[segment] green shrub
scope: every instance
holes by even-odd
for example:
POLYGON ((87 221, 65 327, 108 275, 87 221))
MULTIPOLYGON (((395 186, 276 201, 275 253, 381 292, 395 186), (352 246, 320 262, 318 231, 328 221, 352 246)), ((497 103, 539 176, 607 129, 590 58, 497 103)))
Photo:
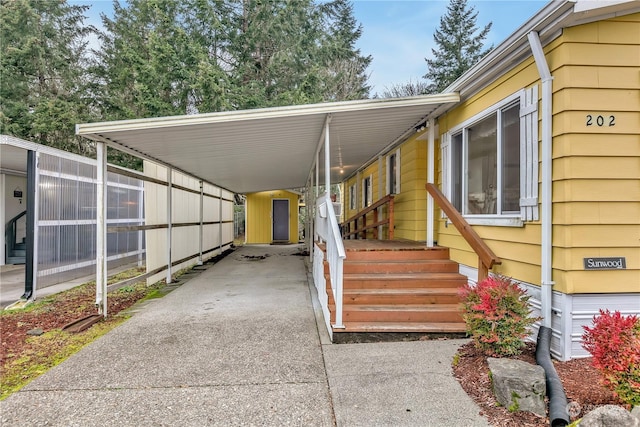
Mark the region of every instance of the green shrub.
POLYGON ((467 333, 472 337, 477 348, 481 349, 484 353, 493 356, 507 356, 516 355, 520 353, 524 344, 523 340, 528 334, 528 327, 539 319, 530 317, 531 311, 528 304, 529 296, 513 281, 509 278, 499 275, 488 277, 474 286, 467 284, 460 291, 463 308, 463 318, 466 324, 467 333))

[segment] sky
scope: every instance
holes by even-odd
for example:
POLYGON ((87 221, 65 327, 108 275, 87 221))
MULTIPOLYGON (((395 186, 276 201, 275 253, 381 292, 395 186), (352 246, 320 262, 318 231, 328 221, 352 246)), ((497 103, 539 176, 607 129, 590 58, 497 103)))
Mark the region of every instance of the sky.
MULTIPOLYGON (((436 47, 433 36, 439 25, 440 17, 446 14, 448 1, 442 0, 357 0, 353 2, 355 18, 362 24, 363 33, 357 46, 364 55, 372 55, 373 59, 369 69, 370 74, 369 81, 372 87, 371 94, 380 93, 394 85, 421 80, 427 71, 426 57, 432 58, 432 49, 436 47)), ((540 0, 468 0, 468 7, 474 7, 478 14, 476 24, 478 30, 482 29, 491 21, 492 27, 485 41, 485 46, 496 46, 507 38, 549 2, 540 0)))
MULTIPOLYGON (((427 71, 425 57, 432 57, 432 49, 436 47, 433 38, 434 32, 439 26, 439 20, 446 12, 449 0, 353 0, 355 18, 362 25, 363 33, 357 45, 363 55, 371 55, 373 59, 369 69, 369 82, 372 87, 371 96, 395 85, 420 80, 427 71)), ((491 21, 492 27, 485 42, 485 46, 497 45, 504 40, 537 13, 548 2, 544 0, 468 0, 468 6, 474 8, 478 13, 476 24, 478 31, 491 21)), ((112 0, 85 1, 81 0, 71 0, 71 4, 87 4, 92 6, 87 12, 88 19, 86 23, 101 27, 100 12, 112 16, 112 0)))

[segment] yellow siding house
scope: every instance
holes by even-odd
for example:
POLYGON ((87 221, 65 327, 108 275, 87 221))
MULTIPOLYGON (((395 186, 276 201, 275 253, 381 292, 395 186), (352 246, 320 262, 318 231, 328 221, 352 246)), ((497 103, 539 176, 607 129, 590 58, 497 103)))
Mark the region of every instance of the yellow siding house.
POLYGON ((491 270, 514 278, 529 292, 534 311, 553 330, 552 353, 561 360, 588 355, 580 344, 584 325, 589 325, 599 309, 619 310, 624 314, 640 314, 640 3, 631 1, 587 2, 553 1, 443 92, 458 92, 461 102, 428 118, 414 133, 371 160, 342 182, 346 218, 387 194, 395 194, 395 237, 449 247, 452 259, 460 263, 460 272, 477 281, 477 257, 457 230, 437 208, 430 212, 425 184, 433 181, 503 262, 491 270))
POLYGON ((247 193, 246 198, 246 220, 245 243, 250 244, 295 243, 299 240, 299 225, 298 215, 300 194, 290 190, 277 190, 253 193, 247 193))

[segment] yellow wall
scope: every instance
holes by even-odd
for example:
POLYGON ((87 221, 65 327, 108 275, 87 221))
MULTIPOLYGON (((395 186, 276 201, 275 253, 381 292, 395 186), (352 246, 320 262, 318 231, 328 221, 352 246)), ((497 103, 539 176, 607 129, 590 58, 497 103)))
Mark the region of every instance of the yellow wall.
POLYGON ((553 206, 554 218, 553 254, 554 278, 566 293, 640 292, 640 139, 638 135, 640 127, 640 73, 640 13, 628 16, 570 28, 565 31, 561 42, 555 43, 548 57, 559 65, 553 70, 554 80, 553 206), (582 260, 587 257, 621 257, 626 257, 627 270, 585 271, 582 260), (592 125, 587 124, 588 116, 592 116, 592 125), (602 117, 602 127, 597 122, 598 116, 602 117))
POLYGON ((263 244, 272 242, 272 200, 277 199, 285 199, 289 200, 289 234, 290 242, 298 242, 298 203, 299 195, 285 190, 277 190, 255 193, 250 193, 246 195, 246 229, 245 236, 247 244, 263 244))
POLYGON ((425 188, 427 173, 427 140, 417 140, 418 134, 414 134, 400 146, 401 153, 400 158, 400 172, 401 180, 400 193, 395 198, 395 238, 422 241, 426 241, 426 200, 427 194, 425 188))
MULTIPOLYGON (((347 179, 344 184, 344 199, 343 204, 344 218, 349 219, 363 209, 363 180, 370 175, 372 182, 372 202, 376 201, 386 194, 386 182, 383 174, 382 181, 380 184, 378 160, 374 162, 361 171, 359 175, 355 175, 347 179), (350 209, 349 187, 355 183, 356 184, 357 202, 356 210, 350 209)), ((367 223, 373 223, 373 213, 367 214, 367 223)), ((368 238, 372 237, 372 231, 368 231, 368 238)), ((382 233, 387 236, 387 229, 385 228, 382 233)), ((382 172, 384 173, 385 166, 382 164, 382 172)))
MULTIPOLYGON (((544 49, 553 77, 553 278, 556 290, 567 293, 640 292, 640 139, 637 132, 640 127, 640 73, 640 13, 629 16, 565 29, 563 35, 544 49), (584 257, 620 257, 626 257, 627 270, 585 271, 583 265, 584 257), (602 126, 597 126, 598 115, 603 117, 602 126), (590 114, 593 125, 586 125, 590 114)), ((473 227, 504 262, 493 270, 533 284, 540 283, 540 222, 526 222, 523 227, 473 227)), ((439 120, 440 134, 520 89, 540 83, 533 61, 530 57, 516 68, 439 120)), ((462 263, 476 267, 477 258, 454 228, 440 220, 438 244, 451 247, 452 258, 462 263)))
MULTIPOLYGON (((595 293, 640 292, 640 138, 637 133, 640 128, 640 47, 640 13, 565 29, 563 35, 544 48, 553 78, 553 249, 552 258, 554 289, 566 293, 595 293), (584 271, 583 259, 587 257, 620 257, 626 257, 627 270, 584 271), (593 125, 587 126, 587 115, 593 116, 593 125), (598 126, 598 116, 602 116, 606 125, 598 126), (609 126, 612 116, 616 125, 609 126)), ((427 142, 414 135, 401 144, 401 192, 395 198, 395 238, 424 241, 426 233, 426 182, 427 142)), ((476 231, 503 261, 492 270, 539 286, 541 274, 541 221, 529 221, 520 226, 473 226, 476 231)), ((448 113, 438 118, 438 136, 518 91, 542 84, 532 56, 448 113)), ((362 209, 362 179, 370 174, 373 179, 373 201, 386 193, 386 155, 381 162, 375 161, 357 176, 352 176, 344 184, 345 217, 349 218, 362 209), (357 180, 358 210, 349 210, 349 187, 357 180), (379 175, 383 192, 378 191, 379 175)), ((450 247, 453 260, 473 267, 477 266, 477 257, 452 225, 444 220, 437 209, 435 238, 439 245, 450 247)), ((443 184, 439 146, 435 151, 437 183, 443 184)))
MULTIPOLYGON (((426 180, 427 144, 426 140, 417 140, 418 134, 412 136, 400 146, 400 193, 394 196, 394 238, 424 241, 426 237, 426 195, 425 184, 426 180)), ((373 185, 373 202, 388 194, 387 183, 387 157, 397 151, 395 149, 375 161, 361 172, 359 178, 355 176, 349 178, 344 184, 344 189, 346 212, 346 217, 350 218, 363 208, 362 203, 362 180, 371 174, 373 185), (358 202, 356 210, 351 210, 349 203, 349 188, 357 181, 358 202)), ((386 225, 383 229, 383 237, 386 238, 388 231, 386 225)), ((367 218, 367 222, 373 222, 373 217, 370 213, 367 218)), ((385 219, 388 213, 384 211, 382 215, 385 219)))

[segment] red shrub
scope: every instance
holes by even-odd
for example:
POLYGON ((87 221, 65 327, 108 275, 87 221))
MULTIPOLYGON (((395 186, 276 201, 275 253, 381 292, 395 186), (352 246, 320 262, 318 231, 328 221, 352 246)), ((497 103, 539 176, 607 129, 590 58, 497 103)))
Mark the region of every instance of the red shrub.
POLYGON ((503 276, 490 276, 480 282, 474 287, 467 284, 461 289, 460 294, 463 301, 463 315, 468 333, 472 336, 477 347, 487 354, 501 356, 515 355, 520 353, 524 338, 528 335, 527 327, 539 319, 530 317, 530 312, 528 304, 529 296, 510 279, 503 276))
POLYGON ((611 389, 623 402, 633 405, 640 405, 640 320, 637 315, 622 316, 618 310, 612 313, 608 310, 600 310, 600 316, 594 316, 593 327, 584 326, 583 346, 593 357, 593 365, 602 375, 603 383, 611 389))

